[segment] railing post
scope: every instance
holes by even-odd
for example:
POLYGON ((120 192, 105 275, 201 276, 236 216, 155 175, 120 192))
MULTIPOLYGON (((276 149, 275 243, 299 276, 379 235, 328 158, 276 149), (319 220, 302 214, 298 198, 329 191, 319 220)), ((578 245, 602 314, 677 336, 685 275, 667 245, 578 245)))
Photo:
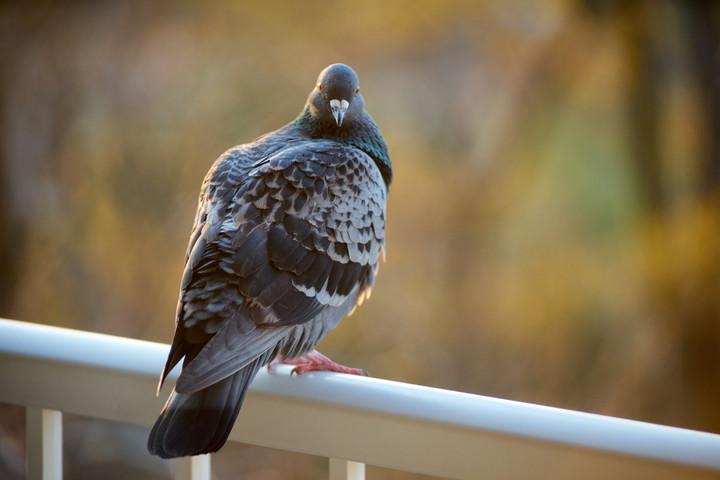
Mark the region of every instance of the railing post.
POLYGON ((174 480, 211 480, 211 465, 210 454, 206 455, 202 455, 182 458, 173 461, 175 469, 174 474, 174 480))
POLYGON ((365 464, 352 461, 330 458, 329 461, 329 480, 365 480, 365 464))
POLYGON ((27 476, 28 480, 62 480, 62 415, 60 411, 31 407, 26 408, 26 456, 27 476))

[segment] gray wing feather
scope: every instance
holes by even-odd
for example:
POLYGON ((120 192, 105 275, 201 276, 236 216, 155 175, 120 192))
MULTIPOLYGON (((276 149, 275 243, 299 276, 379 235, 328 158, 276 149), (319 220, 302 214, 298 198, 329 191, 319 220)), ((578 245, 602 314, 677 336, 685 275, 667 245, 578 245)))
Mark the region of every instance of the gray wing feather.
POLYGON ((185 366, 176 387, 182 392, 196 391, 227 377, 276 344, 290 342, 295 353, 312 347, 354 304, 363 299, 373 283, 379 253, 383 246, 386 187, 374 162, 362 151, 334 143, 313 141, 289 147, 254 163, 242 157, 242 153, 229 153, 219 159, 204 182, 198 212, 189 247, 178 307, 176 336, 165 373, 185 355, 185 366), (300 329, 292 328, 312 321, 324 323, 322 328, 300 329), (285 338, 295 334, 305 335, 307 339, 285 338), (306 335, 307 330, 321 334, 306 335))
POLYGON ((243 321, 229 321, 211 338, 199 353, 182 371, 175 388, 179 393, 191 393, 207 387, 233 374, 253 361, 259 354, 273 349, 282 338, 287 335, 286 330, 290 327, 266 328, 257 328, 253 326, 248 330, 242 329, 243 321))

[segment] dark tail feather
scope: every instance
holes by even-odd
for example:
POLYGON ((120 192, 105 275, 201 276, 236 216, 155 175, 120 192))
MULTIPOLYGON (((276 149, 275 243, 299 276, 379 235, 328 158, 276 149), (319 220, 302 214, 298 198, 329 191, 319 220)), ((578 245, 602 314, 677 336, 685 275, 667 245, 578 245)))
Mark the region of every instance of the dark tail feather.
POLYGON ((230 433, 243 401, 247 388, 259 369, 269 360, 269 351, 234 374, 206 388, 190 394, 179 394, 174 389, 152 429, 148 441, 148 449, 150 453, 165 458, 170 458, 203 454, 217 451, 224 445, 230 433))

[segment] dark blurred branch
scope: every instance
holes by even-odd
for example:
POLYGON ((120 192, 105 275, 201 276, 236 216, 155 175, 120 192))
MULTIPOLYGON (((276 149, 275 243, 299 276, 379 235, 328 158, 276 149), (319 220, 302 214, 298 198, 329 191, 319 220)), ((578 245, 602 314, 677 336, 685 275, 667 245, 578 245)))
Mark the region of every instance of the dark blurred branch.
POLYGON ((626 7, 622 20, 622 38, 625 51, 628 76, 627 83, 627 106, 629 143, 636 166, 640 193, 645 208, 651 213, 662 213, 668 208, 667 201, 663 186, 660 138, 661 99, 660 84, 659 51, 654 38, 649 12, 650 6, 645 2, 632 2, 626 7))
MULTIPOLYGON (((661 119, 663 114, 661 101, 662 95, 661 61, 667 34, 660 35, 653 27, 654 16, 661 14, 657 3, 644 0, 621 2, 613 0, 585 0, 581 2, 586 12, 602 21, 618 21, 621 28, 628 72, 627 109, 629 124, 629 142, 637 169, 639 185, 646 210, 660 214, 668 209, 668 199, 663 184, 661 119)), ((718 2, 698 0, 675 0, 675 8, 681 19, 682 33, 688 44, 691 81, 695 84, 701 111, 699 122, 701 133, 700 184, 699 193, 703 195, 717 191, 720 186, 720 6, 718 2)))
MULTIPOLYGON (((15 215, 16 209, 11 205, 12 199, 8 169, 9 165, 7 115, 9 115, 8 106, 8 93, 5 75, 1 73, 3 69, 0 67, 0 228, 2 232, 0 236, 0 316, 10 315, 16 293, 20 268, 21 253, 24 247, 24 237, 25 229, 20 219, 15 215)), ((5 59, 0 56, 0 65, 6 65, 5 59)))
POLYGON ((652 23, 652 14, 657 12, 656 3, 643 0, 620 1, 616 0, 579 0, 582 10, 592 18, 608 27, 618 25, 624 51, 627 76, 626 106, 628 143, 632 160, 635 164, 638 188, 643 208, 650 213, 662 213, 668 208, 667 200, 663 185, 663 175, 661 151, 660 124, 661 115, 660 50, 652 23))
POLYGON ((717 191, 720 186, 720 3, 708 1, 677 1, 677 7, 681 13, 690 54, 692 72, 697 88, 697 93, 704 123, 701 157, 702 166, 700 186, 701 195, 717 191))

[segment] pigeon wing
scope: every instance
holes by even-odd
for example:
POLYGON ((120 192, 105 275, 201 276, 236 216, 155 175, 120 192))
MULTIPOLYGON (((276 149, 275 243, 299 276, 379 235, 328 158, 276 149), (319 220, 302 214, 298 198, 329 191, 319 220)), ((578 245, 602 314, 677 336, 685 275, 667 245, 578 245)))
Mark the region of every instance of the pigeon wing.
POLYGON ((198 214, 200 232, 190 246, 178 311, 178 330, 183 328, 186 347, 178 351, 186 356, 185 366, 178 382, 178 391, 191 392, 212 384, 233 373, 281 341, 293 326, 311 321, 327 310, 336 310, 343 316, 348 300, 363 300, 372 285, 384 239, 386 189, 377 167, 364 152, 334 143, 314 141, 287 148, 250 166, 237 180, 230 168, 222 186, 210 180, 206 213, 198 214))

